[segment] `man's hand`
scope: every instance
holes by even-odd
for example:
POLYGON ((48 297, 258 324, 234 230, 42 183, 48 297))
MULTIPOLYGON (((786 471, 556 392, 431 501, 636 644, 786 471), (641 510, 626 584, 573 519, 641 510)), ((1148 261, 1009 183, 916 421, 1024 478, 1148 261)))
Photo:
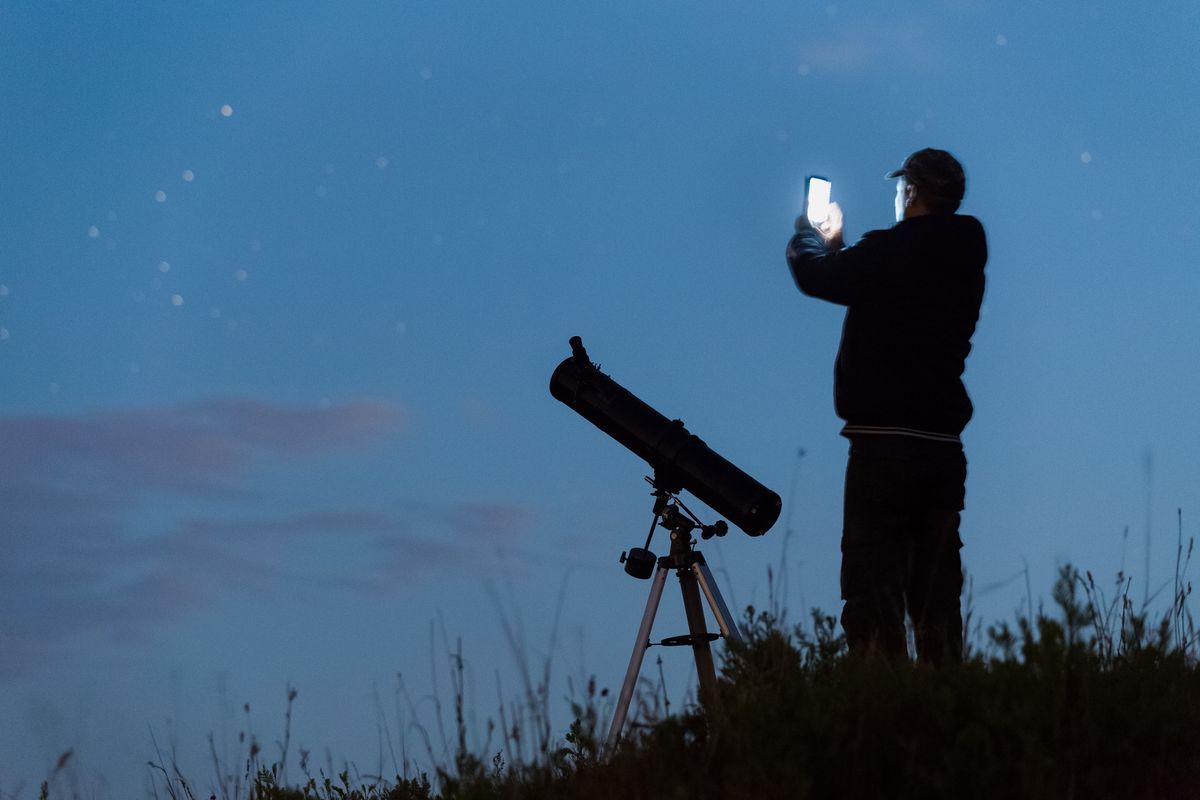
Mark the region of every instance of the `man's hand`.
POLYGON ((842 245, 842 236, 844 217, 840 206, 836 203, 830 203, 827 220, 816 228, 828 246, 839 250, 842 245))

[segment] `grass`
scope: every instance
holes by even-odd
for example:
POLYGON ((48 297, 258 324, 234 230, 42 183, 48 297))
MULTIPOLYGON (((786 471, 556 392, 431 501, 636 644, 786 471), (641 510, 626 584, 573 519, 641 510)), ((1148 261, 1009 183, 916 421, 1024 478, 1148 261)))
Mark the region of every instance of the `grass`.
MULTIPOLYGON (((600 752, 612 701, 589 680, 573 705, 574 721, 560 740, 548 723, 548 671, 534 681, 526 671, 523 695, 487 724, 483 745, 471 750, 464 704, 464 661, 460 642, 448 651, 454 701, 454 730, 433 735, 414 722, 432 771, 419 773, 405 754, 390 776, 314 767, 303 749, 292 765, 302 777, 289 780, 290 718, 297 692, 289 687, 285 731, 270 757, 253 737, 242 736, 243 755, 232 769, 212 758, 216 782, 201 792, 160 751, 150 764, 153 797, 163 800, 462 800, 516 798, 843 798, 1200 798, 1200 645, 1188 603, 1191 593, 1181 546, 1171 607, 1156 618, 1136 610, 1129 597, 1130 581, 1119 574, 1110 598, 1088 573, 1064 566, 1052 590, 1053 607, 979 631, 963 665, 938 668, 847 653, 835 619, 814 611, 806 624, 789 624, 782 612, 747 609, 741 625, 745 641, 724 651, 717 691, 680 713, 668 714, 651 680, 644 678, 637 725, 613 754, 600 752)), ((52 797, 53 778, 40 797, 52 797)))

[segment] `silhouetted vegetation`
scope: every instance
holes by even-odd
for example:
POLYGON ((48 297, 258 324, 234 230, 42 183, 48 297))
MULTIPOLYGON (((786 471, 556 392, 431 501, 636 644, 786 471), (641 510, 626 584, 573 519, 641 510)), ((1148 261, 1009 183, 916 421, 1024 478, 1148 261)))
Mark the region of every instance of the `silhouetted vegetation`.
MULTIPOLYGON (((245 762, 210 795, 221 800, 471 800, 487 798, 859 798, 1200 798, 1200 664, 1195 626, 1187 604, 1192 588, 1177 577, 1172 607, 1155 620, 1133 610, 1127 579, 1118 575, 1114 597, 1108 600, 1089 574, 1063 567, 1053 590, 1054 612, 1041 611, 981 630, 963 665, 939 668, 848 654, 834 618, 815 612, 806 625, 789 625, 781 614, 748 609, 743 622, 744 644, 726 649, 717 693, 679 714, 667 715, 649 682, 638 713, 642 721, 613 754, 600 751, 608 703, 591 682, 574 708, 576 718, 562 741, 553 741, 545 716, 546 684, 527 681, 524 709, 488 726, 488 744, 482 753, 470 752, 464 718, 461 653, 453 653, 456 724, 449 761, 423 773, 383 777, 311 769, 308 752, 300 751, 301 783, 286 782, 287 734, 276 744, 280 757, 268 765, 257 742, 248 741, 245 762)), ((156 796, 174 799, 206 797, 161 758, 152 764, 156 796)), ((429 756, 436 756, 429 735, 420 728, 429 756)))

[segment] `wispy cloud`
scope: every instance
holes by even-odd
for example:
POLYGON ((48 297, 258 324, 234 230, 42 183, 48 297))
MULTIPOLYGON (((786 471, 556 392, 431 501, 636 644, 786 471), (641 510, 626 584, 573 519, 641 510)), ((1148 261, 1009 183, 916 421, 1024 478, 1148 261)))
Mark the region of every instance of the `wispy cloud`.
POLYGON ((855 28, 841 36, 807 40, 801 43, 798 48, 799 62, 816 71, 835 74, 858 74, 880 66, 892 69, 898 67, 923 69, 938 66, 943 56, 943 49, 930 38, 929 28, 915 21, 893 26, 872 25, 855 28))
POLYGON ((249 467, 285 463, 294 471, 300 458, 318 462, 322 455, 344 447, 364 447, 391 437, 403 428, 405 413, 393 404, 369 401, 315 409, 286 408, 244 399, 224 399, 175 407, 113 411, 78 417, 0 417, 0 589, 0 679, 22 674, 90 635, 125 640, 151 637, 156 628, 231 592, 258 593, 289 590, 299 582, 327 589, 386 592, 472 560, 481 541, 512 540, 529 521, 526 511, 501 504, 383 505, 381 509, 347 507, 334 496, 322 498, 327 507, 300 512, 279 509, 242 484, 249 467))
POLYGON ((0 480, 7 484, 29 474, 39 479, 92 477, 101 487, 135 481, 150 489, 168 489, 204 495, 218 489, 214 481, 239 471, 257 456, 310 455, 338 447, 360 445, 395 431, 405 419, 401 409, 391 404, 367 401, 316 409, 285 408, 247 399, 222 399, 176 407, 110 411, 77 418, 33 416, 0 418, 0 480))

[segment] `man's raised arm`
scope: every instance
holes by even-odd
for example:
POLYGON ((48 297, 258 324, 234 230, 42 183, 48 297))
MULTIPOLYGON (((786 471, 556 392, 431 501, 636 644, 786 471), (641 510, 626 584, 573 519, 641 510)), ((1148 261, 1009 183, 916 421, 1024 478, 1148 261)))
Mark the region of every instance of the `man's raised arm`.
POLYGON ((880 273, 886 261, 882 239, 887 236, 888 231, 874 231, 867 234, 858 242, 850 247, 842 247, 840 224, 828 239, 802 216, 796 220, 796 233, 789 242, 786 253, 791 273, 798 288, 805 294, 842 305, 850 305, 879 290, 880 273))

